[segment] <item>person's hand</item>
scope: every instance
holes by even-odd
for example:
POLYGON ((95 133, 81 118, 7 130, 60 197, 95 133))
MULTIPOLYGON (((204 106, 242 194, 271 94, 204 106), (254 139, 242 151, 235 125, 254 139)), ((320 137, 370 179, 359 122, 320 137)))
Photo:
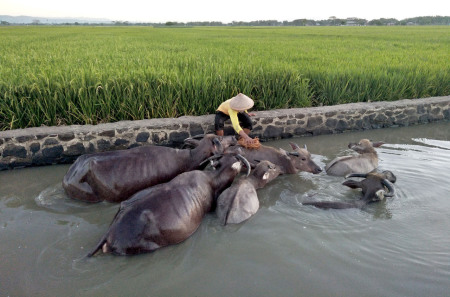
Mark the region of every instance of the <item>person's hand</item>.
POLYGON ((259 149, 261 145, 258 138, 257 137, 253 139, 249 137, 241 137, 238 142, 240 145, 248 149, 259 149))
POLYGON ((254 113, 248 113, 249 116, 256 116, 256 114, 254 113))
POLYGON ((250 138, 252 137, 247 137, 243 139, 245 140, 244 141, 246 145, 250 145, 254 143, 254 139, 250 138))

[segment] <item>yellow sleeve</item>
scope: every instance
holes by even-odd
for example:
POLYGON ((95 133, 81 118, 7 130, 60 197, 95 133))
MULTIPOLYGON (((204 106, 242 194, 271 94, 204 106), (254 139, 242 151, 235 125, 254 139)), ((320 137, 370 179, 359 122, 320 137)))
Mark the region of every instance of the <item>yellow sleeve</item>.
POLYGON ((230 103, 231 99, 229 99, 225 101, 221 104, 220 105, 217 109, 217 111, 220 111, 227 115, 229 115, 230 105, 230 103))
POLYGON ((240 125, 239 122, 237 114, 237 111, 234 110, 230 108, 228 111, 231 121, 233 127, 235 131, 239 134, 239 132, 243 130, 240 125))

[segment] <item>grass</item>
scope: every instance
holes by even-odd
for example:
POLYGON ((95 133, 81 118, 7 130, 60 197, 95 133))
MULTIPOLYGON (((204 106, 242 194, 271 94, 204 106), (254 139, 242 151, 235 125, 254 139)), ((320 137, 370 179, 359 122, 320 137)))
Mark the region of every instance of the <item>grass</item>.
POLYGON ((391 100, 446 95, 450 95, 450 27, 331 27, 235 28, 219 27, 173 28, 125 27, 0 27, 0 130, 46 125, 77 124, 93 124, 116 121, 213 113, 220 102, 242 92, 255 99, 255 110, 341 104, 339 103, 391 100))

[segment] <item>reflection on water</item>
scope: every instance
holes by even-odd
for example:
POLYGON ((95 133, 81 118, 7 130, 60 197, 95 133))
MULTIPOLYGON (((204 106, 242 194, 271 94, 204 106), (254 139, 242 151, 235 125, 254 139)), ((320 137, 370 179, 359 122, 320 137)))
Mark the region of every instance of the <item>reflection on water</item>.
POLYGON ((260 209, 256 215, 241 225, 221 226, 213 213, 208 215, 193 236, 181 244, 162 249, 153 253, 130 257, 116 257, 109 255, 85 258, 107 229, 118 208, 116 204, 105 203, 89 204, 68 199, 61 186, 61 180, 69 166, 63 165, 0 172, 0 296, 271 296, 448 296, 450 271, 450 201, 449 196, 450 122, 420 126, 276 141, 267 144, 287 149, 290 141, 307 145, 316 163, 323 167, 336 156, 348 154, 347 143, 364 138, 387 142, 378 150, 381 170, 391 170, 397 177, 395 196, 379 203, 370 204, 362 209, 324 210, 301 204, 310 200, 351 201, 360 198, 360 191, 343 186, 344 178, 306 173, 281 176, 259 191, 260 209))

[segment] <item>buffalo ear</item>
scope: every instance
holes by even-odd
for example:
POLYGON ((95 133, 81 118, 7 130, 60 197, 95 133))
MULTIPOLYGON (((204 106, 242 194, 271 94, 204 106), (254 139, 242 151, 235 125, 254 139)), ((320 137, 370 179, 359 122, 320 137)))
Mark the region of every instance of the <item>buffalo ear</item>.
POLYGON ((352 150, 360 154, 364 153, 365 149, 366 148, 359 146, 361 145, 355 145, 351 147, 352 150))
POLYGON ((349 187, 353 189, 360 188, 361 188, 361 185, 359 181, 350 180, 347 180, 341 184, 349 187))
POLYGON ((188 145, 194 147, 194 148, 198 146, 200 141, 201 140, 190 138, 188 138, 184 140, 184 145, 188 145))
POLYGON ((373 142, 372 145, 374 147, 379 147, 384 144, 386 143, 384 142, 381 141, 377 142, 373 142))
POLYGON ((350 149, 354 149, 352 148, 356 146, 359 144, 352 142, 351 141, 348 145, 349 150, 350 149))
POLYGON ((291 147, 293 150, 298 149, 300 149, 300 147, 296 144, 292 142, 290 142, 291 147))
POLYGON ((219 139, 218 138, 214 138, 212 141, 216 150, 217 151, 221 153, 223 153, 223 147, 219 139))
POLYGON ((204 138, 205 136, 205 134, 198 134, 191 137, 191 138, 200 140, 204 138))

